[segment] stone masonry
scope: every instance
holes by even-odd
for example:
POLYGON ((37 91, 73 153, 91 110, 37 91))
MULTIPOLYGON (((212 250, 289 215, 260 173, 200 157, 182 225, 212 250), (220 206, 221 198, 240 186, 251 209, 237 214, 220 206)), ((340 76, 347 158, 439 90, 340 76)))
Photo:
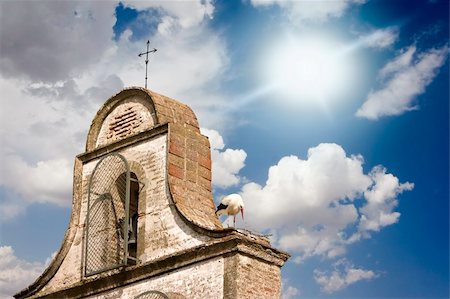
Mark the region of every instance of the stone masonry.
POLYGON ((142 88, 129 88, 123 90, 106 101, 95 116, 88 134, 86 151, 75 158, 72 215, 61 247, 53 261, 39 278, 30 286, 16 294, 14 298, 136 298, 148 291, 159 292, 169 298, 279 298, 281 286, 281 268, 289 255, 272 247, 266 238, 232 228, 223 228, 215 213, 211 184, 211 156, 208 138, 202 135, 195 115, 189 107, 174 100, 142 88), (92 224, 87 220, 88 211, 89 183, 97 164, 110 153, 117 153, 126 159, 129 170, 137 179, 140 187, 137 202, 136 262, 116 267, 87 275, 85 271, 86 260, 87 228, 92 224))

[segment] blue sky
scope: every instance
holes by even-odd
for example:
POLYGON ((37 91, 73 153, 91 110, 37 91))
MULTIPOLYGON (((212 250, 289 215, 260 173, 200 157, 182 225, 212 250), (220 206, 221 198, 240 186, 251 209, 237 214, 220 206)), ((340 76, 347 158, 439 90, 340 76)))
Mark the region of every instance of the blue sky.
POLYGON ((73 157, 83 151, 89 124, 102 102, 126 86, 144 86, 144 61, 136 55, 144 50, 147 38, 158 51, 151 55, 149 65, 149 88, 189 104, 197 114, 204 133, 210 137, 212 149, 214 197, 218 203, 224 194, 238 192, 243 196, 246 206, 246 221, 237 223, 241 227, 272 235, 272 244, 292 254, 282 271, 284 298, 449 298, 449 1, 265 1, 249 0, 244 1, 130 1, 116 2, 4 1, 0 3, 0 123, 1 148, 0 175, 0 298, 6 298, 37 278, 60 245, 70 216, 73 157))

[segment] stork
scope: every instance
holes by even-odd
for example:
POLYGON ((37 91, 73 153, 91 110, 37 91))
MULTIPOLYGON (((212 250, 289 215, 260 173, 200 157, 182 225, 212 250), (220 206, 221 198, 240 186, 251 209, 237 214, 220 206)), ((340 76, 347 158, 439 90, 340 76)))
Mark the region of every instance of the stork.
POLYGON ((224 197, 221 202, 218 206, 216 211, 216 215, 219 216, 224 215, 233 216, 233 226, 235 226, 236 219, 236 215, 240 212, 241 212, 242 220, 244 220, 244 204, 242 198, 239 194, 231 194, 224 197))

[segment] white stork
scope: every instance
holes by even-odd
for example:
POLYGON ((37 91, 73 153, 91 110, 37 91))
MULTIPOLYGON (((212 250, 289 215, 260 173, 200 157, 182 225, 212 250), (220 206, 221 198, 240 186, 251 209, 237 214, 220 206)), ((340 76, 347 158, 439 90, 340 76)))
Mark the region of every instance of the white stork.
POLYGON ((235 226, 236 219, 236 215, 240 212, 241 212, 242 220, 244 220, 244 204, 242 198, 239 194, 231 194, 224 197, 221 202, 218 206, 216 211, 216 215, 219 216, 224 215, 233 216, 233 225, 235 226))

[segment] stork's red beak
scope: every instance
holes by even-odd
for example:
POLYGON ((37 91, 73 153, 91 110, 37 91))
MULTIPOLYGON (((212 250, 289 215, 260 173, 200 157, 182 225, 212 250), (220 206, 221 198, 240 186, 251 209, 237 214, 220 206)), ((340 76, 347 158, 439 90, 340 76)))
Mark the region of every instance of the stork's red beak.
POLYGON ((244 208, 241 208, 241 213, 242 219, 244 222, 244 208))

